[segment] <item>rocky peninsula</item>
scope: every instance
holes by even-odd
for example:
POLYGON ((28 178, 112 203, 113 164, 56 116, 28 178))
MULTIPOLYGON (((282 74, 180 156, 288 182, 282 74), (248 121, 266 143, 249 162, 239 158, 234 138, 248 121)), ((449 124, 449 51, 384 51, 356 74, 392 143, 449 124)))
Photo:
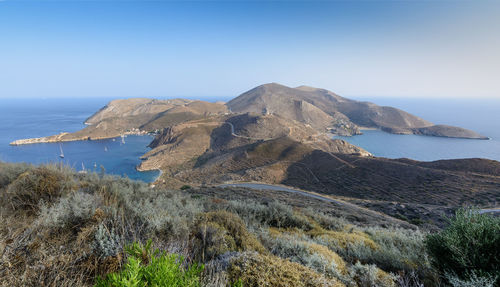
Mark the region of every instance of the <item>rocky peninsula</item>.
POLYGON ((140 98, 117 100, 112 101, 86 120, 87 127, 79 131, 72 133, 63 132, 57 135, 38 138, 15 140, 10 145, 15 145, 85 140, 95 140, 112 138, 128 134, 145 134, 158 132, 167 127, 189 121, 206 119, 216 115, 238 114, 251 113, 265 115, 273 115, 289 121, 299 122, 321 133, 331 133, 344 136, 349 136, 361 134, 361 128, 376 128, 390 133, 401 134, 416 134, 430 136, 475 139, 489 139, 473 131, 448 125, 437 125, 396 108, 376 105, 372 103, 356 101, 342 97, 328 90, 304 86, 293 88, 274 83, 259 86, 246 92, 226 103, 219 102, 215 103, 183 99, 159 100, 140 98))

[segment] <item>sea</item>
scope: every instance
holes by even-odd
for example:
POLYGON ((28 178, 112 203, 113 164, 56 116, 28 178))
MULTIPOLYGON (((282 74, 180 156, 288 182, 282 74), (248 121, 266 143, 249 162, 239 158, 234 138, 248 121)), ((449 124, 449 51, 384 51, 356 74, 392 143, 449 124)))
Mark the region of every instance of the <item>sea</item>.
POLYGON ((470 129, 490 138, 489 140, 450 138, 415 135, 399 135, 391 134, 378 130, 364 130, 362 135, 347 137, 336 137, 363 148, 378 157, 395 158, 408 158, 421 161, 433 161, 443 159, 476 158, 485 158, 500 161, 500 100, 484 99, 405 99, 383 98, 365 98, 360 100, 369 101, 384 106, 390 106, 398 108, 437 124, 445 124, 470 129))
MULTIPOLYGON (((138 181, 153 182, 159 175, 159 171, 138 172, 135 167, 141 162, 140 156, 149 151, 148 144, 152 141, 152 136, 127 136, 122 144, 121 138, 103 140, 37 144, 16 146, 9 146, 10 142, 20 139, 47 136, 64 132, 72 132, 85 128, 84 121, 111 100, 106 98, 75 98, 55 99, 0 99, 0 161, 9 162, 24 162, 36 164, 62 163, 73 168, 77 171, 100 172, 102 168, 109 174, 125 176, 138 181), (59 157, 61 148, 65 154, 64 158, 59 157)), ((363 148, 377 156, 389 158, 407 158, 424 161, 460 158, 486 158, 500 161, 500 100, 430 99, 358 98, 381 105, 385 105, 399 108, 437 124, 449 124, 471 129, 490 138, 490 140, 457 139, 412 135, 396 135, 377 130, 365 130, 362 135, 347 137, 338 137, 363 148)))
POLYGON ((12 146, 8 144, 17 139, 47 136, 64 132, 75 132, 85 127, 84 122, 87 118, 104 106, 112 99, 94 98, 83 99, 0 99, 0 161, 9 162, 24 162, 36 164, 57 164, 61 163, 78 171, 101 172, 102 168, 109 174, 124 176, 134 180, 139 180, 152 183, 159 175, 160 171, 153 171, 141 172, 136 170, 136 166, 140 164, 140 156, 144 154, 149 150, 148 145, 152 140, 152 136, 147 135, 143 136, 127 135, 122 143, 121 137, 113 139, 56 143, 45 143, 26 145, 12 146), (60 158, 61 149, 63 150, 64 158, 60 158))

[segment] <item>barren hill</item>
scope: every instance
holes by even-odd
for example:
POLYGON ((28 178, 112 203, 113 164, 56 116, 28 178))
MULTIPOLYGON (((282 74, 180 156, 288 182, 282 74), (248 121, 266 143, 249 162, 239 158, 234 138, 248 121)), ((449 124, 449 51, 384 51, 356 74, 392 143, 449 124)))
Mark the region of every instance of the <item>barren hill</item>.
POLYGON ((378 128, 393 133, 406 134, 410 133, 435 136, 469 138, 478 139, 488 139, 472 131, 461 128, 434 124, 418 117, 396 108, 384 106, 379 106, 373 103, 356 101, 341 97, 328 90, 303 86, 292 88, 274 83, 262 85, 248 91, 227 103, 231 111, 240 113, 244 112, 267 113, 277 114, 285 118, 302 122, 323 130, 328 129, 335 133, 343 135, 353 135, 359 133, 359 127, 378 128))
POLYGON ((144 160, 138 168, 140 170, 156 169, 160 168, 165 171, 163 178, 173 184, 179 185, 187 182, 200 184, 209 183, 219 183, 231 180, 246 181, 251 180, 269 182, 278 182, 282 179, 287 166, 294 163, 315 150, 320 150, 330 153, 341 153, 356 154, 366 156, 370 154, 362 149, 340 140, 333 140, 310 127, 298 122, 292 122, 275 115, 243 114, 232 116, 217 116, 207 119, 190 121, 164 129, 151 144, 152 150, 143 156, 144 160))

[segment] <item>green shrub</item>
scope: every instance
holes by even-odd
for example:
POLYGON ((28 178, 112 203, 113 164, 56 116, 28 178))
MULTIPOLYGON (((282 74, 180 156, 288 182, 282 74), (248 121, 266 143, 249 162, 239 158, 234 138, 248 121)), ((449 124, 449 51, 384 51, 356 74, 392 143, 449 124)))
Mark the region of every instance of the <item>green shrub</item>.
POLYGON ((191 189, 191 186, 189 185, 184 185, 180 187, 180 190, 186 190, 191 189))
POLYGON ((398 228, 389 228, 372 227, 363 229, 379 247, 374 250, 370 250, 370 254, 358 254, 358 259, 362 261, 365 260, 385 270, 394 272, 403 270, 409 272, 415 270, 422 271, 428 269, 430 266, 426 251, 424 242, 426 234, 418 230, 413 230, 398 228))
POLYGON ((476 209, 462 209, 457 211, 455 217, 449 220, 449 225, 445 229, 438 233, 429 235, 426 240, 426 245, 429 253, 432 258, 432 263, 443 275, 447 273, 454 274, 458 279, 467 280, 470 278, 472 273, 480 277, 486 277, 497 276, 500 269, 500 218, 485 214, 480 214, 476 209))
POLYGON ((98 277, 95 287, 102 287, 108 286, 119 287, 136 287, 148 286, 169 287, 186 286, 193 287, 200 286, 200 275, 203 270, 203 265, 194 264, 186 268, 182 266, 184 261, 183 257, 173 254, 168 254, 157 249, 153 251, 151 247, 151 240, 145 245, 134 243, 130 246, 126 247, 126 252, 129 256, 123 270, 117 273, 108 274, 104 279, 98 277))
POLYGON ((311 207, 306 208, 302 211, 305 215, 311 218, 316 222, 323 228, 328 230, 332 230, 339 231, 344 230, 346 226, 350 225, 349 224, 345 218, 341 217, 333 217, 317 210, 311 207))

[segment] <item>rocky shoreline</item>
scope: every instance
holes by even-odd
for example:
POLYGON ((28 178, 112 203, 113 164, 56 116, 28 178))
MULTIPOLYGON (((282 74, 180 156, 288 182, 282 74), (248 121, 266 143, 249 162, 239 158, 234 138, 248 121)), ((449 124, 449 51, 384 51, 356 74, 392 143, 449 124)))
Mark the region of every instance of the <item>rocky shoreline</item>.
POLYGON ((16 140, 10 143, 11 146, 28 145, 30 144, 49 143, 67 142, 76 141, 97 140, 101 140, 115 138, 119 137, 122 135, 147 135, 152 133, 143 130, 133 129, 133 130, 125 132, 121 134, 114 134, 107 136, 75 136, 73 133, 63 132, 57 135, 49 136, 45 137, 22 139, 16 140))

